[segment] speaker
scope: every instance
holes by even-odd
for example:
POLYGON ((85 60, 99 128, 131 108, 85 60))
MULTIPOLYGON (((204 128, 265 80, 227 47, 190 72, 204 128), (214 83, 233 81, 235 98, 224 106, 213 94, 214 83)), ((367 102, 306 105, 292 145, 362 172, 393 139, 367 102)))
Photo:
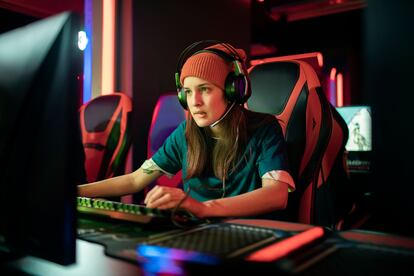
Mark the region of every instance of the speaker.
POLYGON ((233 63, 233 71, 227 75, 224 86, 224 91, 226 99, 230 102, 235 102, 239 104, 245 103, 251 94, 250 82, 243 59, 238 54, 235 48, 229 44, 214 40, 202 40, 194 43, 187 47, 180 55, 175 76, 178 100, 184 109, 188 109, 187 105, 186 94, 180 82, 180 76, 182 67, 187 59, 195 55, 202 53, 211 53, 217 55, 229 63, 233 63), (228 53, 222 50, 213 48, 204 49, 196 51, 195 49, 199 47, 199 45, 208 43, 212 45, 215 44, 221 44, 231 53, 228 53))

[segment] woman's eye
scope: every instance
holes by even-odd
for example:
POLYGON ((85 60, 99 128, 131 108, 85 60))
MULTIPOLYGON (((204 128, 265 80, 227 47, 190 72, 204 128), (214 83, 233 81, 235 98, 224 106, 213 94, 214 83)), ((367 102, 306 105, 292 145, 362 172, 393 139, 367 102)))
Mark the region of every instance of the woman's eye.
POLYGON ((203 92, 208 92, 209 90, 209 88, 207 87, 202 87, 199 89, 203 92))
POLYGON ((190 94, 192 92, 190 91, 192 90, 188 89, 184 91, 186 95, 187 94, 190 94))

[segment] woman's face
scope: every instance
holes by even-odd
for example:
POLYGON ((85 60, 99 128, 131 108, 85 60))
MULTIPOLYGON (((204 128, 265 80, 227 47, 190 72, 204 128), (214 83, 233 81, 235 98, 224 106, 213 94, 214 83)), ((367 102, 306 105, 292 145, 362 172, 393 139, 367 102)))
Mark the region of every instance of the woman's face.
POLYGON ((212 83, 197 77, 190 76, 185 78, 183 85, 186 96, 188 108, 194 120, 199 127, 204 127, 209 126, 218 120, 225 112, 228 104, 224 96, 222 89, 212 83))

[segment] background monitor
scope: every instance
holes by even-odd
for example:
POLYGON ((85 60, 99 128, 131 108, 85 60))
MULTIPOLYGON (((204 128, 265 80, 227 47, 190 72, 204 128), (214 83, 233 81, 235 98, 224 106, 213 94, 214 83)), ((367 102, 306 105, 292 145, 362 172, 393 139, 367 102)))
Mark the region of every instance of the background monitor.
POLYGON ((69 264, 75 262, 76 228, 76 184, 84 181, 84 172, 82 159, 83 153, 79 128, 78 109, 80 101, 80 82, 82 74, 82 53, 77 47, 77 35, 80 28, 80 17, 72 13, 63 13, 30 24, 0 35, 0 165, 0 258, 28 255, 37 256, 61 264, 69 264))
POLYGON ((370 171, 372 144, 372 124, 371 111, 369 106, 347 106, 345 107, 337 107, 337 110, 347 124, 349 132, 349 137, 345 147, 348 153, 347 163, 350 171, 361 172, 366 172, 370 171))

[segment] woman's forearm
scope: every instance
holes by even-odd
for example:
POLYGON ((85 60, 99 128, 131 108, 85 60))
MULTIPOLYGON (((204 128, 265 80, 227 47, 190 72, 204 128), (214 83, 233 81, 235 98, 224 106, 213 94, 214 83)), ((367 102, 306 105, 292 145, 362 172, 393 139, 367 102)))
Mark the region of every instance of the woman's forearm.
POLYGON ((130 174, 126 174, 128 175, 124 175, 112 178, 106 179, 92 183, 78 186, 78 196, 87 197, 100 197, 115 196, 119 196, 135 192, 134 191, 134 187, 132 184, 132 178, 130 174))
POLYGON ((212 200, 203 203, 204 206, 197 211, 200 217, 214 217, 247 216, 252 216, 286 208, 288 193, 287 183, 279 182, 275 185, 269 185, 250 192, 232 197, 212 200))
POLYGON ((132 173, 103 180, 88 184, 78 186, 78 195, 85 197, 99 197, 116 196, 120 196, 133 193, 140 191, 157 178, 163 173, 156 171, 149 173, 144 172, 142 168, 140 168, 132 173))

